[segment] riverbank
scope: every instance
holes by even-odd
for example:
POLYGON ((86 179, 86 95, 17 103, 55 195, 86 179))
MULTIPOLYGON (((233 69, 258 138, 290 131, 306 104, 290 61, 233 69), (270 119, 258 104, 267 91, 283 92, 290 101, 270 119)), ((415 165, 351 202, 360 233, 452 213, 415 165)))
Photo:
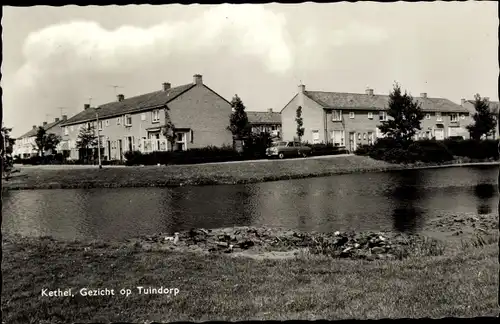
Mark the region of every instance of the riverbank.
POLYGON ((426 230, 440 230, 441 240, 427 235, 400 235, 393 233, 303 233, 284 229, 247 227, 207 230, 201 229, 180 233, 179 242, 175 243, 162 234, 119 242, 103 241, 62 242, 47 238, 3 237, 3 290, 2 307, 4 321, 10 323, 63 323, 79 321, 92 322, 151 322, 226 320, 345 319, 368 319, 414 317, 469 317, 497 315, 498 265, 498 216, 477 215, 465 217, 451 217, 430 221, 426 230), (138 293, 138 286, 160 288, 179 288, 178 295, 147 295, 138 293), (81 288, 116 290, 116 296, 82 296, 81 288), (72 288, 73 297, 48 297, 41 294, 44 288, 51 290, 72 288), (131 289, 128 298, 119 294, 120 288, 131 289), (391 255, 400 257, 365 257, 370 255, 391 255))
POLYGON ((478 165, 498 165, 498 162, 463 163, 459 161, 437 165, 417 163, 409 165, 393 164, 363 156, 348 155, 317 159, 300 159, 272 160, 235 163, 218 163, 191 165, 150 166, 138 167, 104 167, 100 170, 96 167, 78 168, 59 168, 55 169, 39 167, 21 167, 20 172, 7 181, 2 181, 2 190, 43 189, 88 188, 139 187, 172 187, 196 185, 240 184, 327 176, 341 174, 427 168, 478 165))

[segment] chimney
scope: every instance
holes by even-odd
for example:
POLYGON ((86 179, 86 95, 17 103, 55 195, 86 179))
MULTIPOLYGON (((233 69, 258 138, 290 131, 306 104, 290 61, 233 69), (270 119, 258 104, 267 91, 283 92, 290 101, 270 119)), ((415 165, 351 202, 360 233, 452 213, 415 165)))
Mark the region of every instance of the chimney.
POLYGON ((59 122, 60 119, 59 118, 55 118, 55 122, 59 122))
POLYGON ((270 107, 268 110, 269 113, 272 113, 273 111, 272 107, 271 109, 270 107))
POLYGON ((203 83, 202 79, 202 75, 198 74, 195 74, 193 77, 193 83, 197 85, 202 85, 203 83))
POLYGON ((427 93, 420 93, 420 97, 423 98, 427 98, 427 93))
POLYGON ((171 88, 171 84, 169 83, 164 83, 162 84, 163 86, 163 91, 167 91, 171 88))
POLYGON ((305 86, 304 84, 300 84, 298 87, 298 92, 300 93, 304 93, 305 91, 305 86))
POLYGON ((62 120, 65 121, 67 120, 67 115, 62 115, 62 120))
POLYGON ((463 98, 461 100, 461 105, 463 106, 465 104, 466 100, 467 99, 463 98))
POLYGON ((123 94, 118 94, 117 96, 117 100, 120 102, 124 100, 125 98, 123 94))
POLYGON ((46 126, 47 124, 47 122, 43 122, 43 126, 46 126))
POLYGON ((90 108, 90 104, 84 104, 84 110, 88 110, 86 109, 90 108))
POLYGON ((368 88, 365 90, 365 94, 368 95, 372 96, 373 94, 373 89, 368 88))
POLYGON ((32 126, 33 130, 37 128, 37 127, 38 126, 34 125, 32 126))

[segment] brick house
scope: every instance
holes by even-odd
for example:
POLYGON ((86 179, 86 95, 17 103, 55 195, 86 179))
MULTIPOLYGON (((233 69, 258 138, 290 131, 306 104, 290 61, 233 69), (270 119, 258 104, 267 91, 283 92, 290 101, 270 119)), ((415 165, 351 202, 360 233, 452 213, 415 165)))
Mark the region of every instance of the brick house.
POLYGON ((128 98, 121 94, 117 96, 117 101, 105 104, 95 108, 85 105, 83 111, 69 119, 64 124, 63 139, 72 152, 70 158, 79 159, 79 151, 76 144, 81 127, 97 126, 96 112, 99 118, 100 145, 103 159, 112 160, 122 160, 126 151, 138 150, 144 152, 175 150, 184 150, 209 146, 232 145, 232 135, 227 129, 231 112, 231 104, 225 99, 204 84, 201 75, 195 74, 191 83, 171 88, 171 83, 163 83, 161 90, 128 98), (168 142, 162 131, 169 117, 175 127, 175 140, 174 147, 168 142))
MULTIPOLYGON (((469 116, 468 120, 469 124, 475 123, 472 117, 476 112, 474 105, 475 101, 476 100, 471 100, 461 99, 461 105, 469 111, 469 116)), ((499 118, 499 102, 491 101, 490 102, 488 97, 484 97, 489 100, 489 106, 490 110, 494 113, 496 121, 498 122, 499 118)), ((500 138, 498 124, 497 127, 495 127, 494 139, 496 139, 500 138)))
MULTIPOLYGON (((367 89, 365 93, 347 93, 316 91, 306 91, 304 85, 299 85, 298 92, 281 111, 283 136, 283 140, 293 140, 296 136, 296 110, 298 106, 302 107, 303 126, 305 130, 302 140, 311 143, 332 143, 338 146, 343 146, 353 152, 359 144, 372 144, 377 138, 383 137, 378 127, 381 121, 388 119, 387 110, 389 96, 374 94, 372 89, 367 89)), ((421 103, 425 116, 421 123, 421 130, 416 134, 416 138, 430 138, 443 139, 450 136, 468 136, 464 125, 470 113, 467 109, 446 99, 440 98, 429 98, 426 93, 422 93, 416 100, 421 103)))
MULTIPOLYGON (((13 148, 13 156, 19 156, 22 158, 28 158, 32 156, 35 156, 39 153, 35 147, 35 140, 38 130, 39 126, 33 125, 31 130, 21 136, 17 138, 13 148)), ((39 127, 43 127, 47 133, 56 135, 62 137, 63 132, 61 126, 62 123, 67 120, 67 115, 63 115, 61 119, 56 117, 52 123, 45 122, 39 127)), ((58 152, 63 150, 62 143, 61 143, 55 148, 58 152)), ((44 152, 45 155, 52 153, 50 152, 44 152)))
POLYGON ((279 112, 273 112, 272 108, 262 112, 252 111, 247 111, 247 115, 249 123, 252 127, 252 132, 259 134, 263 132, 266 132, 276 137, 280 137, 281 133, 281 116, 279 112))

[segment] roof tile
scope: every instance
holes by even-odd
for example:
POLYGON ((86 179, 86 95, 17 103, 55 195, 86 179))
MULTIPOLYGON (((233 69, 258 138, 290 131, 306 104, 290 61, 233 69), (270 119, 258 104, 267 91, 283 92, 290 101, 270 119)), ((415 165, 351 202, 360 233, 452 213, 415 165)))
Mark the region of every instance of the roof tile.
POLYGON ((281 114, 278 112, 265 112, 247 111, 247 116, 250 123, 251 124, 281 124, 281 114))
MULTIPOLYGON (((337 109, 370 110, 386 110, 388 105, 389 97, 388 95, 373 95, 350 93, 329 92, 315 91, 306 91, 305 94, 310 98, 325 108, 337 109)), ((447 99, 441 98, 427 98, 415 97, 414 99, 421 104, 423 111, 454 112, 468 112, 467 109, 447 99)))
MULTIPOLYGON (((99 118, 108 118, 125 114, 132 113, 163 106, 177 97, 181 94, 195 86, 193 83, 172 88, 166 91, 161 90, 128 98, 121 101, 107 103, 99 106, 99 118)), ((75 124, 96 119, 95 118, 96 108, 89 108, 66 120, 66 122, 62 124, 67 125, 75 124)))

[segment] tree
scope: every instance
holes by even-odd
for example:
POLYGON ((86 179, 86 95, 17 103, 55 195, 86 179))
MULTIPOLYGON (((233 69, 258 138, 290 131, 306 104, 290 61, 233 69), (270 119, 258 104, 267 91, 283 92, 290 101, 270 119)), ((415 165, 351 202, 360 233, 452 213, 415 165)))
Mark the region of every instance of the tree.
POLYGON ((165 125, 162 130, 163 135, 168 139, 166 140, 170 143, 172 150, 173 150, 176 138, 175 137, 175 126, 171 120, 167 110, 165 110, 165 125))
POLYGON ((12 130, 12 128, 3 127, 1 128, 2 140, 2 144, 1 142, 2 148, 2 156, 8 155, 12 154, 16 139, 10 137, 10 133, 12 130))
POLYGON ((412 142, 417 130, 421 130, 421 121, 424 117, 424 114, 420 106, 420 104, 414 101, 411 95, 406 92, 402 94, 401 89, 398 83, 396 83, 393 90, 389 95, 389 99, 387 115, 393 118, 382 122, 379 128, 382 133, 405 147, 407 147, 412 142))
POLYGON ((487 98, 483 98, 478 94, 476 94, 475 97, 474 107, 476 111, 473 116, 474 123, 466 127, 468 130, 472 139, 479 140, 483 136, 489 136, 495 132, 496 123, 495 116, 494 112, 490 110, 489 105, 489 101, 487 98))
POLYGON ((95 131, 95 127, 92 125, 89 127, 83 127, 81 128, 77 139, 76 146, 80 149, 85 149, 85 153, 86 155, 89 149, 90 148, 97 147, 98 142, 97 140, 97 136, 95 131))
POLYGON ((295 122, 296 120, 297 126, 296 133, 299 140, 300 142, 301 140, 301 139, 304 134, 304 130, 305 130, 303 126, 302 111, 302 107, 300 106, 299 105, 296 111, 296 117, 295 122))
POLYGON ((227 129, 232 133, 235 138, 242 139, 247 138, 251 132, 251 126, 248 120, 247 115, 245 111, 245 106, 237 94, 232 98, 231 104, 233 111, 230 117, 230 124, 227 129))
POLYGON ((51 150, 51 151, 55 150, 58 144, 60 143, 61 139, 60 137, 56 135, 51 133, 47 133, 45 129, 44 128, 40 126, 37 131, 37 133, 35 139, 35 147, 38 151, 39 155, 43 157, 45 152, 46 151, 51 150))

